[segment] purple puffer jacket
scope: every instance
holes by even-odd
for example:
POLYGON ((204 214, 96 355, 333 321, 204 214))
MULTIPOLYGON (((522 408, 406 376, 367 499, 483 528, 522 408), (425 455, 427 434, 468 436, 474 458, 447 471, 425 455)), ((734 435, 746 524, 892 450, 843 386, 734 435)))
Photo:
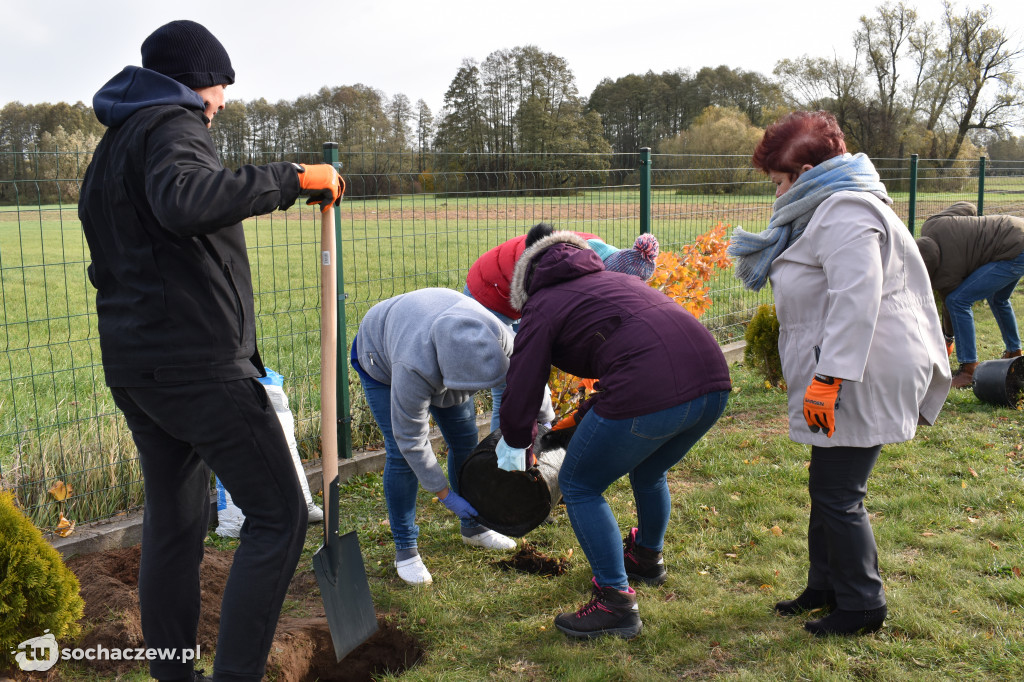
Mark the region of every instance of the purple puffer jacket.
POLYGON ((501 429, 506 442, 513 447, 525 447, 533 442, 540 397, 552 365, 577 376, 599 379, 602 391, 594 402, 594 412, 607 419, 625 419, 658 411, 731 387, 727 362, 715 339, 691 313, 635 276, 605 271, 601 259, 582 239, 570 232, 556 232, 527 249, 517 263, 511 289, 511 303, 523 312, 515 343, 500 410, 501 429))

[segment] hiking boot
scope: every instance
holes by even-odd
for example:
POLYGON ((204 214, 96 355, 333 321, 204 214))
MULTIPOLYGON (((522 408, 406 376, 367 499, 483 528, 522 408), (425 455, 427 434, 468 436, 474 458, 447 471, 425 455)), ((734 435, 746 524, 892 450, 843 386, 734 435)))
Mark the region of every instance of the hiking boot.
POLYGON ((961 364, 958 370, 953 374, 951 388, 962 389, 971 388, 973 385, 973 374, 979 362, 973 362, 971 363, 965 363, 961 364))
POLYGON ((1022 350, 1019 349, 1014 351, 1006 351, 1001 357, 1001 359, 1008 359, 1016 357, 1022 357, 1022 350))
POLYGON ((829 615, 817 620, 807 621, 803 626, 815 636, 840 635, 853 635, 874 632, 881 628, 887 615, 887 608, 884 604, 881 608, 853 611, 837 609, 829 615))
POLYGON ((624 563, 627 576, 631 579, 645 584, 654 586, 663 584, 667 579, 667 572, 664 565, 663 553, 640 546, 636 542, 637 528, 632 528, 630 532, 624 539, 624 563))
POLYGON ((624 592, 611 587, 600 587, 593 577, 592 600, 574 613, 561 613, 554 620, 556 627, 568 636, 588 639, 606 635, 615 635, 627 640, 637 636, 643 627, 639 617, 635 591, 631 588, 624 592))
POLYGON ((836 608, 836 595, 834 590, 824 590, 807 587, 799 596, 794 599, 780 601, 775 604, 775 611, 781 615, 793 615, 797 613, 825 607, 836 608))

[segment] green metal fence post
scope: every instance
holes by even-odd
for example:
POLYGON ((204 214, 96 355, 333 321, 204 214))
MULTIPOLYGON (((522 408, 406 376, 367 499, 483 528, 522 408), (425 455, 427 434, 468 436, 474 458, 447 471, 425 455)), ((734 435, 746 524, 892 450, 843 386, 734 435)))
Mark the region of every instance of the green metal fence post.
POLYGON ((910 160, 910 176, 909 197, 908 220, 908 226, 912 235, 915 235, 916 206, 917 187, 918 175, 918 154, 912 154, 910 160))
POLYGON ((650 232, 651 196, 651 151, 650 147, 640 148, 640 230, 641 234, 650 232))
MULTIPOLYGON (((334 303, 337 307, 337 320, 338 332, 336 397, 338 408, 338 447, 340 456, 344 458, 352 458, 352 418, 350 404, 348 368, 348 348, 346 332, 344 275, 341 240, 341 218, 339 210, 334 210, 335 223, 337 299, 334 303)), ((338 142, 324 142, 323 147, 324 162, 332 164, 335 168, 340 168, 338 142)), ((326 300, 323 305, 329 304, 326 300)))
POLYGON ((977 212, 977 216, 983 216, 984 212, 984 187, 986 163, 986 157, 982 156, 979 159, 979 172, 978 189, 977 212))

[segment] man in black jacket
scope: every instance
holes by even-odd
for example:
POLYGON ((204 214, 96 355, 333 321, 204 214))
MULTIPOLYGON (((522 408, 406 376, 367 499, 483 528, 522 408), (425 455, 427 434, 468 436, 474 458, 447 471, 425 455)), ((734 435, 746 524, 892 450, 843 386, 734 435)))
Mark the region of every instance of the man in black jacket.
MULTIPOLYGON (((303 166, 282 162, 231 170, 222 166, 208 130, 224 103, 226 86, 235 81, 226 49, 206 28, 192 21, 173 21, 155 30, 142 44, 142 68, 129 65, 99 90, 93 102, 98 119, 108 127, 85 174, 78 211, 91 253, 90 280, 97 290, 96 305, 105 379, 138 447, 146 491, 139 587, 143 633, 148 649, 195 650, 200 602, 199 571, 209 519, 210 469, 216 473, 246 517, 224 595, 213 677, 218 680, 261 680, 283 600, 304 543, 307 509, 286 440, 259 377, 266 375, 256 347, 253 293, 242 220, 291 206, 301 193, 328 207, 341 196, 341 180, 330 165, 303 166)), ((189 660, 151 660, 149 673, 158 680, 203 680, 189 660)))

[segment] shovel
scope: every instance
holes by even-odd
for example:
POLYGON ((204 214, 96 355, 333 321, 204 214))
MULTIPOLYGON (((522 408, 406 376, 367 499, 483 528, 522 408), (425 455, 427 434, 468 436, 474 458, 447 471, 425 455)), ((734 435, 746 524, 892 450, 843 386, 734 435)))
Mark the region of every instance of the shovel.
POLYGON ((334 212, 333 206, 322 212, 321 237, 321 352, 322 374, 321 378, 322 462, 324 505, 324 543, 313 556, 313 567, 320 589, 337 661, 342 659, 376 632, 378 628, 375 612, 356 531, 339 536, 338 426, 337 409, 337 351, 338 345, 336 260, 334 212))

